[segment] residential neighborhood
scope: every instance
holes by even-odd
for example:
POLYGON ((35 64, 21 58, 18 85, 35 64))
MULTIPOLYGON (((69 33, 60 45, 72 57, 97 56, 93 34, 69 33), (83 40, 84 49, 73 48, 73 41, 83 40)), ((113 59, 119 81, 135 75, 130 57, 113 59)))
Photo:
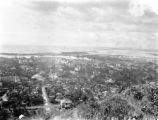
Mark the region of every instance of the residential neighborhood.
MULTIPOLYGON (((0 118, 4 120, 10 118, 20 119, 21 116, 25 117, 29 117, 41 115, 45 116, 45 112, 49 112, 51 115, 56 113, 60 114, 65 111, 70 111, 83 105, 83 104, 88 105, 90 104, 99 106, 105 102, 106 103, 108 99, 113 99, 111 98, 126 100, 128 105, 128 100, 131 96, 127 98, 127 92, 137 86, 154 86, 158 89, 155 85, 157 85, 158 71, 157 73, 158 64, 154 62, 150 62, 141 58, 133 59, 112 56, 86 55, 81 55, 79 56, 53 56, 47 57, 43 56, 19 57, 14 57, 10 58, 0 57, 0 62, 0 118), (119 99, 114 97, 119 96, 119 99)), ((142 93, 136 92, 135 94, 142 95, 142 93)), ((124 117, 128 117, 128 115, 123 115, 124 117)), ((145 114, 143 111, 141 113, 145 114)), ((157 96, 157 92, 155 95, 157 96)))

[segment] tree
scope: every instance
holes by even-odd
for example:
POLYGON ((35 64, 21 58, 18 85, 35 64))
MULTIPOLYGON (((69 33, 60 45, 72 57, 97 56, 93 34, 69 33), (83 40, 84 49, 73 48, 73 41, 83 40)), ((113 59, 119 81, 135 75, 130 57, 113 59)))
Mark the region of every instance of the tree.
POLYGON ((127 115, 128 115, 129 111, 130 111, 131 107, 126 100, 125 100, 120 97, 116 96, 111 98, 107 100, 106 100, 102 103, 101 103, 100 107, 101 107, 100 109, 101 119, 105 118, 105 119, 109 117, 115 117, 121 120, 127 115))

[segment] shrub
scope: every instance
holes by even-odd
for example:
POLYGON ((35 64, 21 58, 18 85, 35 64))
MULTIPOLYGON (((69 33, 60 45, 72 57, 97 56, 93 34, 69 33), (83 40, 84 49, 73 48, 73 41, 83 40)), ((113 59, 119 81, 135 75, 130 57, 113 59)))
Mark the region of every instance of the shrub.
POLYGON ((129 112, 131 108, 130 105, 128 105, 127 101, 121 98, 121 97, 116 96, 111 98, 110 99, 105 101, 102 103, 101 102, 100 108, 101 106, 100 110, 101 118, 102 119, 106 118, 105 119, 108 117, 115 117, 119 119, 123 119, 129 112))

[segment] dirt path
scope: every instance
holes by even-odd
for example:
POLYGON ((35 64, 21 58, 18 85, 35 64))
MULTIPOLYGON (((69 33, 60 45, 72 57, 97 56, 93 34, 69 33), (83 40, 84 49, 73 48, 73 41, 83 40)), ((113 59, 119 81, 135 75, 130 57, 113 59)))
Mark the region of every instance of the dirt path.
POLYGON ((43 86, 42 89, 42 96, 45 101, 44 107, 47 112, 51 112, 51 106, 52 106, 49 101, 45 88, 45 86, 43 86))

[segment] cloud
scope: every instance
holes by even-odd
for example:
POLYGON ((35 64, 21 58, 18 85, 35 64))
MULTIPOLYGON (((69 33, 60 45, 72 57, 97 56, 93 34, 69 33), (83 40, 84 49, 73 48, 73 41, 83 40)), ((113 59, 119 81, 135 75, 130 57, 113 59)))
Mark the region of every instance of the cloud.
POLYGON ((29 7, 39 12, 44 12, 46 14, 50 13, 55 11, 59 6, 58 2, 52 1, 40 1, 36 2, 31 2, 31 5, 29 7))
POLYGON ((156 0, 131 0, 130 3, 130 7, 129 12, 133 15, 137 17, 139 16, 143 16, 147 10, 148 11, 153 12, 153 13, 158 14, 158 1, 156 0))
POLYGON ((158 36, 158 19, 157 12, 156 8, 150 6, 154 3, 142 2, 148 0, 83 0, 22 0, 14 0, 17 2, 13 2, 12 0, 5 0, 8 2, 1 2, 5 5, 0 5, 0 14, 3 14, 3 23, 0 23, 0 35, 0 40, 7 44, 21 44, 48 45, 83 46, 94 46, 117 47, 126 47, 137 48, 141 47, 143 49, 147 48, 154 49, 158 36))
POLYGON ((117 1, 115 0, 31 0, 33 1, 37 2, 35 1, 39 2, 40 1, 45 1, 45 2, 49 1, 50 3, 50 1, 54 2, 67 3, 78 3, 76 4, 81 3, 87 3, 98 2, 96 3, 101 2, 113 1, 117 1))

